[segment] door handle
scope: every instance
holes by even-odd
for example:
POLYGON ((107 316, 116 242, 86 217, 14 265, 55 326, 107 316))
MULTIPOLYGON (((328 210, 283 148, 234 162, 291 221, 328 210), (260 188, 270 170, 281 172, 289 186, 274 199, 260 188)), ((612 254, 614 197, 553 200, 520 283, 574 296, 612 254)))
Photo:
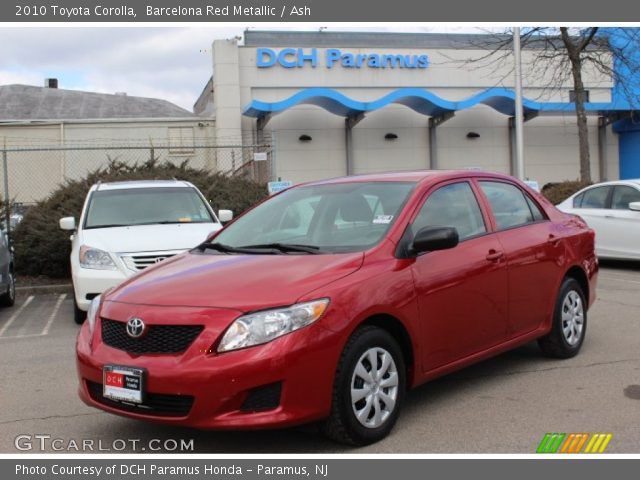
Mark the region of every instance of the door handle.
POLYGON ((556 245, 560 242, 561 238, 553 234, 549 234, 548 238, 548 242, 555 246, 556 245))
POLYGON ((611 214, 606 214, 608 215, 604 215, 604 218, 609 218, 607 219, 614 218, 615 218, 615 216, 611 214))
POLYGON ((504 255, 505 254, 501 251, 496 251, 492 249, 493 250, 490 250, 486 257, 487 261, 492 261, 494 262, 500 260, 504 255))

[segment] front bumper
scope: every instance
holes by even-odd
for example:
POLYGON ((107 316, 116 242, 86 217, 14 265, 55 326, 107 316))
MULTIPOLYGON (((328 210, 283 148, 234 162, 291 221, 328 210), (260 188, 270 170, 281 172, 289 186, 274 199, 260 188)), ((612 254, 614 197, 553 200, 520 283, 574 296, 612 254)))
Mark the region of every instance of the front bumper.
MULTIPOLYGON (((87 298, 87 295, 95 296, 96 294, 100 294, 109 289, 116 286, 128 278, 124 273, 119 270, 108 270, 90 269, 78 267, 72 273, 72 278, 74 289, 75 300, 77 305, 80 310, 87 311, 92 300, 87 298)), ((136 272, 131 272, 132 275, 136 272)))
POLYGON ((180 324, 207 323, 203 331, 184 353, 136 355, 107 346, 101 341, 101 320, 96 323, 96 331, 91 339, 87 322, 81 327, 77 342, 77 363, 80 397, 86 404, 113 413, 133 418, 205 429, 225 429, 260 428, 295 425, 327 417, 330 412, 334 376, 342 345, 337 334, 315 324, 279 338, 267 344, 221 354, 212 351, 212 347, 226 328, 240 313, 228 310, 205 308, 135 306, 108 302, 101 312, 103 317, 119 320, 137 316, 152 324, 168 324, 180 317, 180 324), (193 402, 186 413, 172 416, 141 411, 126 405, 121 407, 105 401, 96 395, 96 384, 102 384, 102 369, 105 364, 110 364, 142 368, 147 372, 145 391, 156 397, 165 395, 193 397, 193 402), (263 386, 278 384, 280 389, 277 406, 268 409, 247 411, 243 406, 250 395, 263 386))

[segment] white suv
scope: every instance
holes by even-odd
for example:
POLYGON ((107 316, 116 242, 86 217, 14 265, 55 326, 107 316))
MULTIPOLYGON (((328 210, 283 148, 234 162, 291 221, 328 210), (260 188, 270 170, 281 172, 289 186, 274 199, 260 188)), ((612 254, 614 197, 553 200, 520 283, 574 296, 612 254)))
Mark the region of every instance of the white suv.
POLYGON ((73 217, 62 218, 59 222, 61 229, 74 231, 72 237, 71 266, 75 300, 75 323, 82 323, 93 298, 147 267, 196 246, 222 227, 221 223, 231 220, 233 213, 228 210, 220 210, 217 217, 199 190, 191 183, 177 180, 169 181, 150 180, 107 183, 99 183, 91 187, 86 199, 78 225, 73 217))

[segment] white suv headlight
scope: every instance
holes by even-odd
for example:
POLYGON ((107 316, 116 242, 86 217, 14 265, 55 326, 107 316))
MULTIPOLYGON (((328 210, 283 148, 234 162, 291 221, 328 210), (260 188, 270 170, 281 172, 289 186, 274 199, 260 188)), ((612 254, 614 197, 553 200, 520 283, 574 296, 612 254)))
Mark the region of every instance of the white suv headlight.
POLYGON ((113 270, 117 268, 112 258, 108 252, 95 248, 84 245, 80 247, 79 256, 79 261, 82 268, 98 269, 107 270, 113 270))
POLYGON ((325 298, 309 302, 301 303, 289 307, 252 313, 238 318, 226 331, 217 349, 218 352, 224 352, 252 346, 267 343, 277 338, 313 323, 321 317, 329 304, 329 299, 325 298))

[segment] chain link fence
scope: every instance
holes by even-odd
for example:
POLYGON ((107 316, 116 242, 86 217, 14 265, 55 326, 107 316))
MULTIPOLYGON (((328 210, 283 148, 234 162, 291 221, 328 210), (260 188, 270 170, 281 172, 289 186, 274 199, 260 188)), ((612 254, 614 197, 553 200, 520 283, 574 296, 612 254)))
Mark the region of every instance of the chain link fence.
POLYGON ((3 213, 1 222, 8 235, 28 207, 46 198, 62 184, 69 180, 83 179, 91 172, 108 167, 112 163, 119 163, 131 166, 155 162, 159 164, 167 162, 177 165, 187 162, 189 167, 230 176, 241 176, 260 183, 265 183, 273 179, 274 170, 273 152, 269 138, 263 138, 261 143, 216 145, 209 140, 197 140, 193 143, 183 144, 168 144, 166 140, 122 143, 111 142, 107 145, 90 143, 59 146, 31 144, 1 148, 0 185, 3 189, 2 200, 3 213))

